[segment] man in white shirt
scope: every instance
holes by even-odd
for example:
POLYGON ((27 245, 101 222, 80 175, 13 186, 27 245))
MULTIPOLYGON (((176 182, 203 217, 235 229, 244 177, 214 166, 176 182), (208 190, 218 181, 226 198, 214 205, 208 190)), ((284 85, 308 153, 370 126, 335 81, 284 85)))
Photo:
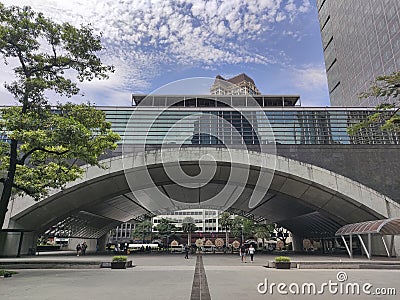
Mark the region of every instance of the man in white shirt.
POLYGON ((255 253, 255 249, 251 243, 250 246, 248 249, 249 255, 250 253, 251 263, 253 263, 254 253, 255 253))

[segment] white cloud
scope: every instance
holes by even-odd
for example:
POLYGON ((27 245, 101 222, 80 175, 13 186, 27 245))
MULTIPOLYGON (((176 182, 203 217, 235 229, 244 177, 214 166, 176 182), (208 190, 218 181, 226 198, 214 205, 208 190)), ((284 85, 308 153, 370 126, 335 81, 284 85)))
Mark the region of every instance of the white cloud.
MULTIPOLYGON (((105 61, 116 65, 117 73, 114 81, 107 82, 115 88, 120 87, 133 91, 148 89, 153 78, 159 75, 166 63, 172 68, 176 66, 200 66, 206 69, 212 68, 216 65, 249 63, 268 64, 279 60, 265 54, 265 50, 260 53, 251 48, 251 41, 265 42, 267 49, 269 40, 268 30, 276 23, 294 19, 298 14, 308 12, 310 5, 310 0, 238 0, 128 0, 124 1, 106 0, 69 0, 65 1, 53 0, 20 0, 17 5, 30 5, 33 9, 44 12, 49 17, 61 22, 68 21, 75 25, 91 23, 97 32, 102 32, 104 45, 108 49, 101 54, 105 61)), ((15 0, 1 0, 5 5, 15 5, 15 0)))
MULTIPOLYGON (((165 38, 171 41, 170 45, 164 46, 162 50, 167 54, 170 46, 175 50, 180 43, 185 43, 187 48, 195 49, 200 45, 202 50, 212 53, 217 49, 227 52, 231 51, 226 44, 226 37, 234 37, 240 40, 247 38, 249 34, 260 34, 268 28, 268 23, 272 23, 286 19, 286 15, 291 14, 310 5, 308 0, 303 0, 303 4, 297 8, 293 0, 284 1, 280 0, 208 0, 152 1, 140 0, 123 1, 105 0, 101 1, 91 0, 72 0, 68 1, 48 0, 21 0, 20 5, 26 4, 30 5, 35 9, 43 11, 52 18, 62 21, 68 21, 77 25, 90 22, 99 31, 103 32, 105 41, 116 44, 122 41, 129 41, 135 50, 144 46, 156 46, 158 40, 165 38), (191 36, 196 36, 195 42, 191 36)), ((178 57, 189 53, 173 51, 178 57)), ((7 4, 13 4, 13 0, 2 0, 7 4)), ((236 59, 241 60, 240 53, 235 53, 236 59)), ((199 59, 201 62, 204 57, 199 59)))
POLYGON ((288 36, 293 38, 297 41, 301 41, 302 37, 300 32, 298 31, 294 31, 296 32, 289 30, 284 30, 283 33, 283 35, 288 36))
POLYGON ((280 12, 276 15, 276 22, 280 22, 285 20, 286 19, 286 15, 284 13, 280 12))
POLYGON ((299 12, 304 13, 308 12, 311 8, 311 5, 310 0, 303 0, 303 2, 302 4, 299 8, 299 12))
POLYGON ((288 15, 291 22, 293 22, 297 15, 301 13, 306 13, 311 9, 311 5, 310 0, 302 0, 302 3, 298 5, 297 6, 295 0, 288 0, 285 6, 285 9, 288 15))
POLYGON ((324 90, 327 86, 327 82, 326 71, 324 66, 306 66, 302 68, 293 69, 292 71, 294 75, 294 85, 303 89, 304 90, 314 91, 317 90, 324 90))
POLYGON ((293 74, 292 81, 294 87, 298 89, 298 93, 301 95, 301 102, 302 106, 329 106, 330 103, 328 89, 326 73, 324 66, 304 66, 300 68, 294 68, 289 71, 293 74))
POLYGON ((6 64, 5 66, 2 61, 0 76, 0 105, 4 105, 17 104, 17 103, 13 97, 6 89, 4 86, 5 83, 11 84, 10 83, 15 80, 15 78, 14 73, 12 69, 17 66, 18 66, 18 64, 16 60, 10 60, 9 58, 7 66, 6 64))

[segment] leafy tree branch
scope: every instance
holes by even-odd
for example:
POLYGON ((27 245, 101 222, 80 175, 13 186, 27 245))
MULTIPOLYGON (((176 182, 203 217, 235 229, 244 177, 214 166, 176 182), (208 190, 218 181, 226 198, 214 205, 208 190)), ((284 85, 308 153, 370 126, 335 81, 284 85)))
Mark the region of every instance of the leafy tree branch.
POLYGON ((374 126, 378 125, 380 129, 389 132, 400 132, 400 116, 399 112, 400 108, 398 101, 398 97, 400 93, 400 70, 390 75, 379 76, 372 84, 369 90, 360 94, 359 98, 367 98, 372 97, 383 98, 386 103, 382 103, 376 107, 377 112, 369 116, 365 119, 355 124, 350 125, 347 129, 349 135, 353 136, 362 131, 374 126))
POLYGON ((89 24, 77 28, 68 23, 59 24, 28 7, 6 6, 0 3, 0 51, 4 64, 8 65, 11 61, 16 65, 13 69, 14 77, 11 82, 6 83, 5 87, 20 105, 1 109, 0 125, 6 138, 0 143, 0 168, 5 174, 0 182, 4 185, 0 200, 0 225, 3 224, 9 201, 13 193, 23 192, 39 200, 47 195, 50 188, 63 188, 67 183, 80 177, 83 171, 76 162, 102 167, 98 159, 109 150, 115 149, 119 136, 111 130, 111 124, 106 121, 104 112, 98 110, 89 103, 76 105, 71 103, 61 104, 51 107, 46 93, 50 90, 61 96, 69 97, 77 95, 80 91, 76 82, 89 81, 95 79, 107 79, 109 73, 114 71, 114 67, 103 64, 97 54, 102 48, 100 35, 96 35, 89 24))

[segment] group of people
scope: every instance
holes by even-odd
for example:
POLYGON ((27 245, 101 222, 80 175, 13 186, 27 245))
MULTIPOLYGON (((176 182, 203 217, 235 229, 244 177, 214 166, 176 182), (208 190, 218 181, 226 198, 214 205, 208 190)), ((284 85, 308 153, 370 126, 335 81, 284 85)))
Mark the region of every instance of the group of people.
POLYGON ((151 247, 148 245, 147 244, 145 248, 143 245, 142 245, 140 249, 141 252, 151 252, 151 247))
MULTIPOLYGON (((254 247, 251 243, 248 248, 243 242, 239 249, 239 254, 241 258, 241 262, 244 263, 246 263, 246 256, 249 255, 251 263, 255 262, 254 261, 255 248, 254 247)), ((187 245, 185 245, 184 250, 185 255, 185 259, 186 259, 190 258, 188 257, 190 249, 191 248, 187 245)))
POLYGON ((88 246, 87 245, 85 240, 82 244, 78 243, 76 247, 77 255, 78 256, 82 255, 86 255, 86 250, 88 246))
POLYGON ((248 248, 246 246, 243 242, 239 249, 239 254, 241 258, 241 262, 244 263, 246 263, 246 256, 247 254, 250 255, 251 263, 253 263, 255 250, 254 246, 251 243, 248 248))

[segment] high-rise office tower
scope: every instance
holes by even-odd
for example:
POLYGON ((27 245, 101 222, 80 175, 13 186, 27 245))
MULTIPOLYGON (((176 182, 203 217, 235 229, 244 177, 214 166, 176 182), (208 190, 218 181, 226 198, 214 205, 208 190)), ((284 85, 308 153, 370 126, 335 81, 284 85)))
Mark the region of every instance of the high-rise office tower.
POLYGON ((215 80, 209 92, 213 95, 259 95, 261 94, 256 86, 254 82, 250 77, 243 73, 228 79, 226 79, 219 75, 217 75, 215 80))
POLYGON ((374 106, 385 101, 372 97, 363 100, 359 98, 360 93, 367 91, 376 77, 382 75, 388 75, 400 69, 400 1, 396 0, 317 0, 317 5, 321 31, 331 104, 335 106, 374 106))

